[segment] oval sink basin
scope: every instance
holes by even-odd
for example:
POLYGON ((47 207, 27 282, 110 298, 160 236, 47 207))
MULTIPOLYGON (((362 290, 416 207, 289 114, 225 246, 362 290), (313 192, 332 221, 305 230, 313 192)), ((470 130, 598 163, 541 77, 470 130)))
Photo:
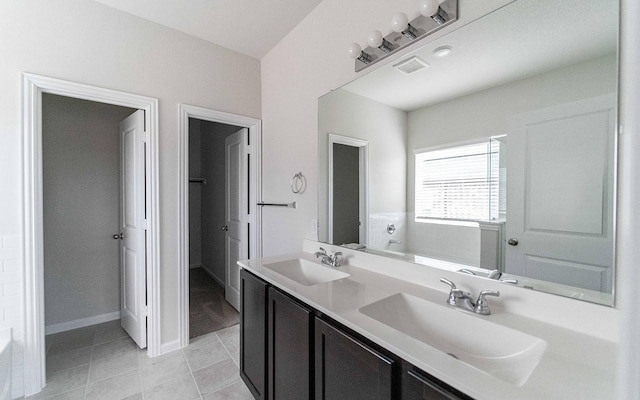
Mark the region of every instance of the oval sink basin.
POLYGON ((523 385, 537 366, 546 348, 546 341, 517 330, 502 326, 460 310, 453 309, 445 305, 441 305, 407 294, 399 293, 360 308, 359 312, 420 341, 486 373, 516 386, 523 385))
POLYGON ((298 258, 262 265, 266 268, 296 282, 305 286, 310 286, 328 282, 348 277, 348 274, 305 259, 298 258))

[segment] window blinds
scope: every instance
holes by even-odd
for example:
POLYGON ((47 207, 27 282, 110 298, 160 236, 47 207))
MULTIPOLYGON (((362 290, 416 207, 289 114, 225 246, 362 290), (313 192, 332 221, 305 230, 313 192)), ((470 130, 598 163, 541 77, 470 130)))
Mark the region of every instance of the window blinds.
POLYGON ((489 220, 498 218, 500 197, 499 188, 499 142, 495 140, 490 140, 485 142, 417 153, 415 155, 415 200, 416 220, 435 219, 470 220, 489 220))

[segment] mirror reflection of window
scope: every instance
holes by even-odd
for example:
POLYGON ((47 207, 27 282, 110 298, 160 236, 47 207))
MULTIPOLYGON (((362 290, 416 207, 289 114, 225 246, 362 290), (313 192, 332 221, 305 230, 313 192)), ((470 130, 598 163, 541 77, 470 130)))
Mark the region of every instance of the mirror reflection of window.
POLYGON ((505 196, 500 195, 506 192, 504 187, 500 188, 500 142, 491 139, 476 143, 452 146, 431 150, 421 150, 415 152, 415 222, 430 222, 434 220, 469 221, 497 220, 504 209, 505 196))

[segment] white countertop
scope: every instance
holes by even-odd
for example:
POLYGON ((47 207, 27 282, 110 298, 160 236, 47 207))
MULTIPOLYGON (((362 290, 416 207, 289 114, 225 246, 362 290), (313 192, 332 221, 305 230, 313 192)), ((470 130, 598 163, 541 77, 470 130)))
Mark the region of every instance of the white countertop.
MULTIPOLYGON (((527 381, 519 387, 494 377, 359 312, 360 308, 397 293, 405 293, 449 307, 446 303, 448 289, 433 276, 442 275, 458 283, 470 279, 448 271, 442 271, 423 266, 412 271, 411 278, 404 273, 394 277, 394 270, 406 271, 407 266, 401 265, 396 261, 384 259, 387 271, 381 273, 364 265, 343 265, 338 269, 350 275, 346 278, 311 286, 304 286, 264 267, 265 264, 296 258, 301 258, 317 262, 311 253, 298 253, 260 259, 240 261, 239 265, 282 290, 357 332, 428 373, 478 400, 603 399, 614 398, 617 343, 602 337, 588 335, 563 327, 509 312, 514 307, 505 307, 506 302, 518 302, 513 293, 519 293, 503 286, 503 295, 498 299, 489 299, 493 313, 488 316, 469 315, 475 318, 480 318, 530 334, 546 341, 547 347, 542 359, 527 381), (424 277, 419 276, 424 270, 424 277)), ((357 257, 349 257, 349 252, 341 248, 346 254, 347 263, 357 257)), ((501 340, 494 337, 487 337, 486 340, 501 340)), ((492 284, 479 281, 486 286, 492 284)), ((527 291, 521 289, 525 297, 527 291)))

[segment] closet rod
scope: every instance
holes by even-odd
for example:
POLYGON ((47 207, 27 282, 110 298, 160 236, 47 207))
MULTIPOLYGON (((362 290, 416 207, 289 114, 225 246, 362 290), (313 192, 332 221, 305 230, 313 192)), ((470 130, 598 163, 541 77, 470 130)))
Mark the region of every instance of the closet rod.
POLYGON ((204 178, 189 178, 189 182, 200 183, 206 185, 206 179, 204 178))

